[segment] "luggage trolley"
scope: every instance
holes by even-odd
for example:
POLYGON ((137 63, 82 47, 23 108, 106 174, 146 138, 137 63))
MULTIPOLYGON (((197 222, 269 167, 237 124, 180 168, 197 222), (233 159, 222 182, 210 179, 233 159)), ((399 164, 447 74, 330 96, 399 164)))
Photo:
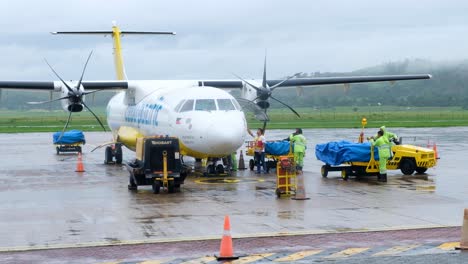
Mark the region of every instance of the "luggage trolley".
POLYGON ((296 171, 294 157, 295 156, 289 155, 287 156, 280 156, 278 161, 276 169, 277 173, 276 194, 279 199, 282 195, 287 196, 294 195, 297 189, 296 171))

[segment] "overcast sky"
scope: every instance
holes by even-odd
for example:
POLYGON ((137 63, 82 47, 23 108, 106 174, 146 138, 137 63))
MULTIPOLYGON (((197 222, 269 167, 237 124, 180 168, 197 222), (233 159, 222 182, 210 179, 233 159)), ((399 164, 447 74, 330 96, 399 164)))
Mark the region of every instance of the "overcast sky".
POLYGON ((468 58, 468 1, 432 0, 391 0, 387 1, 365 0, 308 0, 266 1, 240 0, 230 1, 212 0, 184 1, 130 0, 32 1, 14 0, 0 0, 1 15, 0 20, 0 80, 49 80, 56 79, 44 62, 45 57, 65 79, 78 79, 85 60, 90 51, 95 51, 84 78, 90 80, 115 78, 112 57, 112 42, 110 37, 90 36, 53 36, 47 32, 65 30, 111 30, 112 21, 116 21, 122 30, 176 31, 177 36, 150 36, 142 37, 128 36, 123 38, 124 60, 129 79, 210 79, 233 78, 232 72, 247 78, 261 78, 265 48, 268 56, 268 77, 276 78, 299 72, 351 71, 391 61, 418 58, 440 61, 462 60, 468 58))

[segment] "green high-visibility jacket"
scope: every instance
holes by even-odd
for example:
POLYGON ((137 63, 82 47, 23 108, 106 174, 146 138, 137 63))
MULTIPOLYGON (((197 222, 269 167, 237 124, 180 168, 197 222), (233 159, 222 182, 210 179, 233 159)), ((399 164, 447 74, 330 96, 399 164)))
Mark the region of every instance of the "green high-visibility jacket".
POLYGON ((307 142, 306 138, 301 134, 296 134, 298 135, 291 134, 290 137, 290 142, 293 143, 294 143, 294 152, 305 152, 306 148, 307 142))
POLYGON ((376 146, 378 148, 379 158, 383 158, 387 159, 390 158, 391 155, 390 150, 390 144, 386 137, 385 136, 381 136, 374 141, 373 139, 371 140, 372 146, 376 146))
MULTIPOLYGON (((390 143, 393 138, 398 139, 397 135, 394 133, 392 133, 388 131, 387 130, 385 126, 383 126, 379 128, 385 133, 383 135, 390 143)), ((377 136, 378 135, 374 136, 377 137, 377 136)))

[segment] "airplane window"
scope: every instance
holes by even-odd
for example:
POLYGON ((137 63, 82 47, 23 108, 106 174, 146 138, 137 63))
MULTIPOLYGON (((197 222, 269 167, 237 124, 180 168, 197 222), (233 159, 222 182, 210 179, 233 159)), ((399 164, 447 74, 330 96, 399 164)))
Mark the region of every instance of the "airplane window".
POLYGON ((185 101, 186 100, 183 100, 179 102, 174 109, 176 112, 180 112, 180 110, 182 106, 185 101))
POLYGON ((180 112, 184 112, 191 111, 193 110, 194 100, 187 100, 184 104, 180 110, 180 112))
POLYGON ((236 109, 232 103, 230 99, 217 99, 218 106, 219 110, 236 110, 236 109))
POLYGON ((242 109, 240 105, 237 101, 238 100, 232 99, 232 101, 234 105, 237 110, 241 111, 242 109))
POLYGON ((208 111, 217 110, 216 107, 215 100, 213 99, 197 99, 196 101, 195 110, 198 111, 208 111))

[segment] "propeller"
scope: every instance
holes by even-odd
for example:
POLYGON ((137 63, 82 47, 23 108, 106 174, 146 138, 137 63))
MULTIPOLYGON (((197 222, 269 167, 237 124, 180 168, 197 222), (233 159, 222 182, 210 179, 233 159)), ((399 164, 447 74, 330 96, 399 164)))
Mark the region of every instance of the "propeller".
POLYGON ((265 54, 264 64, 263 77, 261 86, 257 86, 251 83, 238 75, 234 74, 237 78, 243 81, 248 85, 255 89, 257 93, 257 97, 249 102, 256 104, 259 108, 263 110, 265 116, 267 117, 266 120, 260 120, 264 122, 263 127, 264 132, 265 130, 267 121, 269 121, 267 114, 267 110, 270 106, 269 99, 276 101, 285 106, 289 109, 296 115, 300 117, 299 113, 292 108, 292 107, 278 99, 272 96, 273 91, 287 81, 293 78, 300 76, 303 73, 297 73, 293 75, 288 77, 280 82, 270 87, 267 82, 266 71, 266 56, 265 54))
POLYGON ((33 102, 27 102, 30 104, 39 104, 50 103, 56 101, 63 100, 67 99, 70 104, 68 107, 69 114, 66 123, 58 140, 60 140, 67 128, 70 122, 71 118, 71 114, 74 112, 81 112, 84 106, 95 118, 103 129, 105 132, 106 130, 103 124, 98 117, 85 103, 83 99, 83 95, 92 94, 101 90, 89 91, 84 91, 82 88, 82 81, 89 61, 91 57, 93 52, 91 51, 88 57, 84 66, 79 80, 76 86, 72 88, 69 84, 65 82, 53 68, 45 58, 46 63, 55 75, 57 76, 67 89, 68 91, 67 95, 59 98, 47 101, 33 102))

